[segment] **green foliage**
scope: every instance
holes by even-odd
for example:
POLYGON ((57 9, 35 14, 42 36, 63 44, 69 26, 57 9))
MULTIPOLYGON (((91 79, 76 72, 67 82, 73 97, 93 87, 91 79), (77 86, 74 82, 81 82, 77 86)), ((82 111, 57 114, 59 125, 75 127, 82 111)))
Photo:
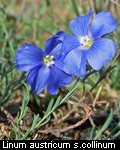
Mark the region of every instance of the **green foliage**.
POLYGON ((107 129, 110 124, 112 120, 114 115, 113 111, 112 109, 106 121, 102 127, 98 132, 97 135, 92 139, 94 140, 98 140, 102 133, 107 129))

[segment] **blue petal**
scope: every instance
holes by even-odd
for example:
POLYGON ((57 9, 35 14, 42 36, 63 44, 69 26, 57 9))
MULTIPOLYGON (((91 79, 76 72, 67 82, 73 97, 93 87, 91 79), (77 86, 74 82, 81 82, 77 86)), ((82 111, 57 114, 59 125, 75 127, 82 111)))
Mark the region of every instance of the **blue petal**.
POLYGON ((94 12, 95 11, 91 11, 85 16, 79 16, 71 21, 70 23, 70 27, 71 31, 75 34, 73 35, 80 36, 84 36, 88 34, 88 28, 90 19, 94 12))
POLYGON ((62 43, 63 39, 64 39, 65 33, 62 31, 60 31, 58 32, 46 41, 45 46, 45 53, 48 54, 59 44, 62 43))
POLYGON ((27 77, 28 84, 29 84, 31 88, 31 92, 34 93, 38 94, 44 89, 48 82, 50 70, 49 68, 43 65, 40 67, 36 67, 30 71, 27 77))
POLYGON ((15 58, 16 66, 17 69, 23 71, 28 71, 37 66, 41 64, 42 63, 42 59, 44 54, 42 50, 36 46, 32 44, 25 44, 22 46, 17 50, 15 58))
POLYGON ((64 71, 69 74, 78 76, 79 77, 85 76, 86 74, 86 52, 78 49, 73 49, 75 50, 70 51, 66 56, 64 60, 64 71))
POLYGON ((60 57, 62 52, 62 43, 61 43, 57 45, 49 54, 55 57, 56 58, 60 57))
POLYGON ((70 35, 66 35, 63 42, 62 49, 62 53, 65 55, 70 51, 79 47, 80 47, 80 43, 79 39, 75 36, 70 35))
POLYGON ((89 50, 88 51, 87 55, 87 59, 91 67, 95 70, 99 70, 104 66, 112 59, 116 52, 116 47, 115 43, 111 40, 109 39, 101 38, 96 40, 95 40, 93 44, 89 50))
POLYGON ((59 86, 60 87, 62 87, 68 84, 72 81, 72 77, 61 70, 60 70, 57 68, 52 66, 51 68, 49 80, 48 85, 48 89, 49 93, 53 95, 57 94, 59 86))
POLYGON ((91 26, 91 30, 93 38, 95 38, 100 37, 113 31, 117 28, 118 25, 111 13, 106 11, 101 11, 103 12, 98 13, 93 20, 91 26))
POLYGON ((54 35, 59 38, 59 40, 63 41, 65 34, 66 36, 65 32, 61 31, 59 31, 54 35))
POLYGON ((63 62, 63 58, 61 57, 59 58, 58 58, 54 61, 54 65, 61 70, 63 70, 64 63, 63 62))

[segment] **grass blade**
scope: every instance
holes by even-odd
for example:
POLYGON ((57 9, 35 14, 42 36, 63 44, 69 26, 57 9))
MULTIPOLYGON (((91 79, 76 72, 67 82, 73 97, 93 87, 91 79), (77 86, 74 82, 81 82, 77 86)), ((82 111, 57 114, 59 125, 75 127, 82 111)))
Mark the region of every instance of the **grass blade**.
POLYGON ((93 140, 97 140, 106 129, 107 129, 111 122, 113 118, 114 114, 112 108, 110 112, 110 113, 106 121, 99 132, 98 133, 94 138, 93 140))

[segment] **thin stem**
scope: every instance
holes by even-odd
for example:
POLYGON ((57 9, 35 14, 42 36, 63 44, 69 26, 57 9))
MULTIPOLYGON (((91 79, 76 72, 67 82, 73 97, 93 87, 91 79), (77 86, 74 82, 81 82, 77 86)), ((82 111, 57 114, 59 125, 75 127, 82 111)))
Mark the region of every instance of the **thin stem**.
POLYGON ((5 76, 14 69, 15 69, 15 64, 14 64, 7 70, 9 71, 4 72, 6 73, 1 74, 0 78, 3 78, 5 76))
POLYGON ((71 0, 73 7, 74 10, 76 14, 76 16, 77 16, 81 15, 79 13, 78 6, 77 2, 78 4, 77 0, 71 0))

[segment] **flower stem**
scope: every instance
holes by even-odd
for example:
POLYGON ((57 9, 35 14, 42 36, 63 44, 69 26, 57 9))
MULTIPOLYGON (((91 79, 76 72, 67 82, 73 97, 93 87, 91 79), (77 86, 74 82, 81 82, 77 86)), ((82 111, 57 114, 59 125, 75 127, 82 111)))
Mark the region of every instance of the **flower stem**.
POLYGON ((76 14, 76 16, 77 16, 81 15, 79 13, 78 7, 77 0, 71 0, 73 7, 74 10, 76 14))

